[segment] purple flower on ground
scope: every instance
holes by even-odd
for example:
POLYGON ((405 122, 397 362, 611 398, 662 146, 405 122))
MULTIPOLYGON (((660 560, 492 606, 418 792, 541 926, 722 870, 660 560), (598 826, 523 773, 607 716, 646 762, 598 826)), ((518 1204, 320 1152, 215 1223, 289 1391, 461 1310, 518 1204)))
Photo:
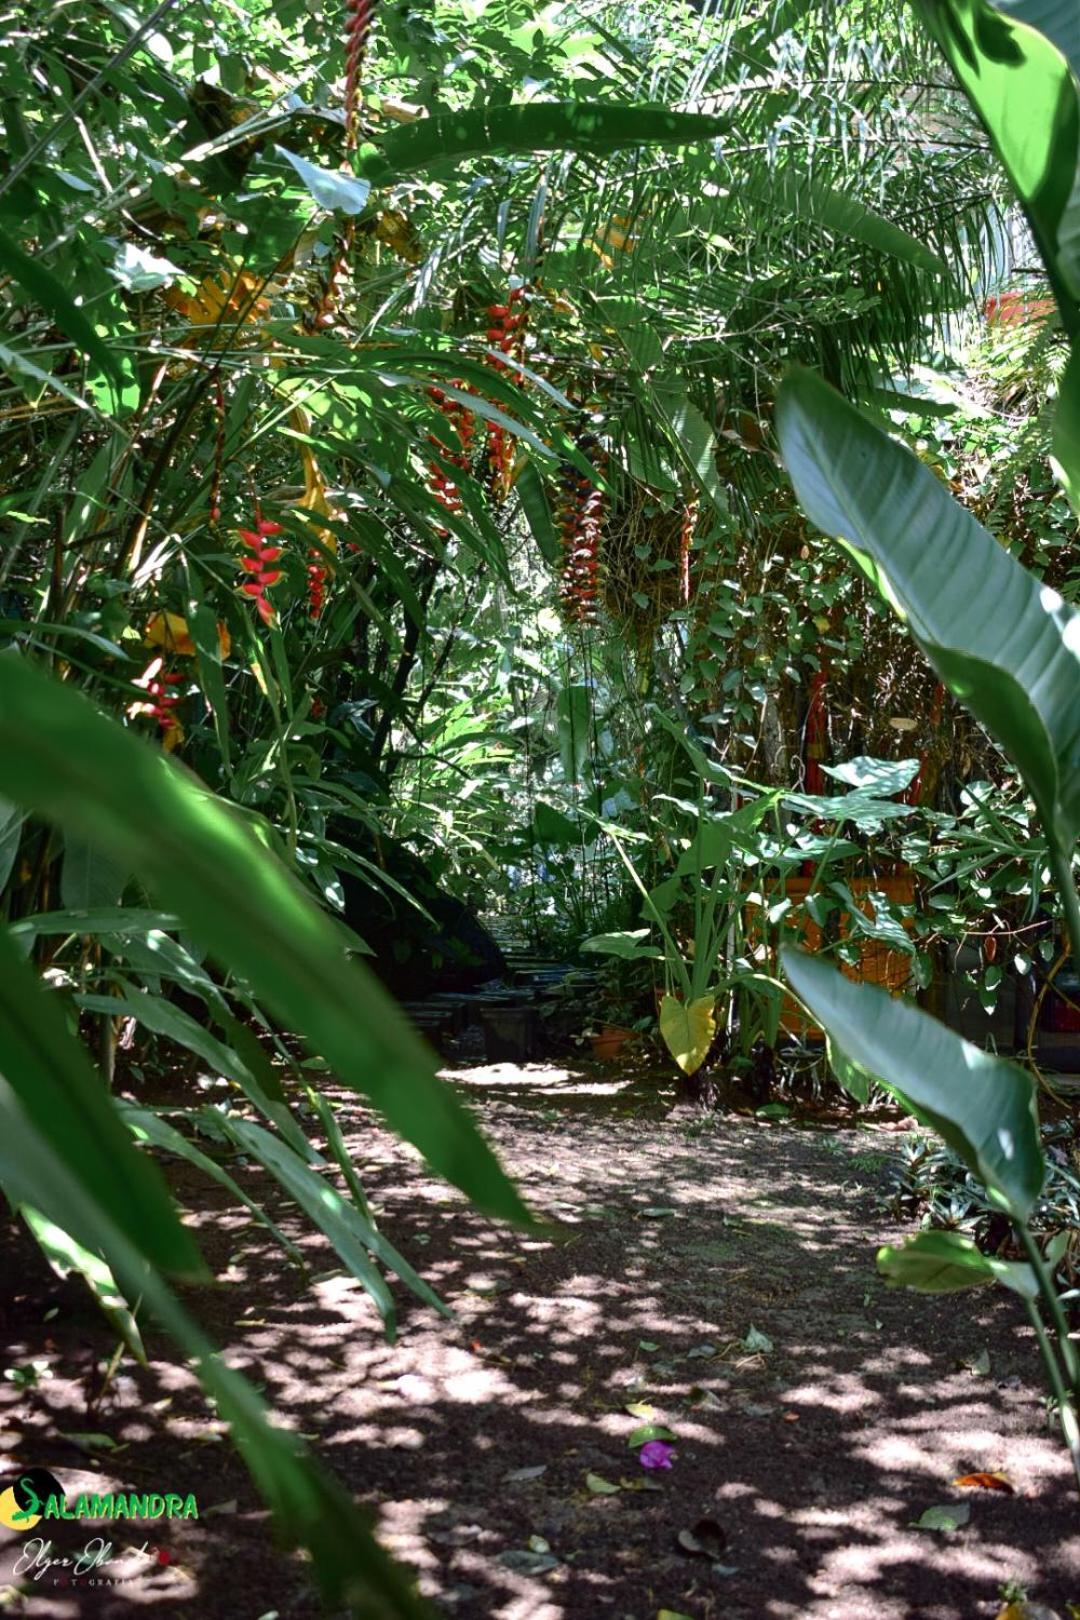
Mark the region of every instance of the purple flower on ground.
POLYGON ((673 1447, 664 1441, 654 1440, 646 1443, 640 1448, 639 1459, 641 1466, 649 1470, 671 1469, 673 1465, 673 1447))

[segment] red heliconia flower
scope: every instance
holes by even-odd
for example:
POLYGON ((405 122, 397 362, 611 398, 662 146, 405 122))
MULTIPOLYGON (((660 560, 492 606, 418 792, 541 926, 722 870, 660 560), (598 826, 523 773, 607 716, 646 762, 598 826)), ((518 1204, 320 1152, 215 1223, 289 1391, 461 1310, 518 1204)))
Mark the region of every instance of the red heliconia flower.
MULTIPOLYGON (((560 603, 564 619, 569 623, 587 625, 595 623, 600 595, 600 554, 604 512, 604 495, 592 482, 566 462, 560 469, 560 496, 556 507, 562 545, 560 603)), ((583 452, 596 454, 597 442, 591 434, 578 439, 583 452)))
MULTIPOLYGON (((459 400, 447 395, 437 387, 433 386, 427 390, 429 396, 454 428, 460 448, 455 451, 433 434, 428 436, 429 442, 452 464, 467 474, 470 470, 470 452, 475 434, 475 415, 459 400)), ((450 512, 460 512, 462 504, 459 487, 439 462, 428 463, 429 483, 437 501, 450 512)), ((456 381, 453 386, 460 388, 462 384, 456 381)))
POLYGON ((255 530, 240 529, 238 532, 242 542, 248 549, 248 554, 240 557, 240 564, 249 577, 241 584, 242 592, 252 598, 262 621, 268 625, 273 621, 274 609, 265 592, 280 580, 282 571, 272 566, 281 556, 282 547, 265 544, 266 538, 282 533, 282 526, 257 514, 255 530))
POLYGON ((129 712, 133 714, 146 714, 155 720, 163 734, 167 734, 177 728, 179 723, 174 711, 179 701, 179 694, 172 689, 184 679, 180 672, 170 672, 166 670, 164 657, 155 657, 135 683, 146 692, 146 701, 136 704, 129 712))
POLYGON ((309 616, 313 620, 318 618, 325 603, 327 583, 329 571, 321 561, 319 552, 313 551, 309 554, 313 560, 309 561, 307 569, 309 616))

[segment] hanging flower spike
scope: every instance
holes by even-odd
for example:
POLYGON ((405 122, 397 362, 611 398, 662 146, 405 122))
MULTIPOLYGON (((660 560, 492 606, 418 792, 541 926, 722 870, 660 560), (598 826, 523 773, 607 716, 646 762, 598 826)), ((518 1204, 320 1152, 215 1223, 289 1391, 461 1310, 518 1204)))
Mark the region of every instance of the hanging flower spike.
POLYGON ((280 558, 282 547, 264 544, 266 538, 282 533, 281 525, 257 515, 255 531, 240 528, 238 532, 242 543, 249 549, 249 554, 240 557, 240 564, 249 577, 242 582, 241 591, 253 599, 260 617, 269 626, 273 622, 274 609, 265 592, 280 580, 282 571, 272 566, 280 558))
MULTIPOLYGON (((428 442, 441 452, 448 461, 466 473, 471 471, 470 452, 475 433, 475 419, 473 413, 462 402, 446 395, 440 388, 434 386, 428 389, 428 395, 454 428, 460 447, 456 452, 433 434, 428 434, 428 442)), ((432 461, 429 465, 429 485, 440 505, 457 514, 462 508, 459 486, 445 473, 440 463, 432 461)), ((451 385, 459 388, 463 386, 458 380, 451 385)), ((448 531, 441 528, 438 532, 444 537, 448 531)))
MULTIPOLYGON (((515 312, 515 307, 524 297, 524 288, 519 286, 509 289, 506 303, 487 305, 488 326, 485 337, 491 347, 520 361, 524 351, 524 329, 527 318, 525 311, 515 312)), ((488 459, 492 493, 498 501, 505 499, 513 482, 514 452, 514 438, 498 424, 490 424, 487 431, 488 459)), ((496 371, 512 369, 499 356, 490 356, 488 362, 496 371)))
POLYGON ((183 739, 183 731, 174 712, 180 697, 173 689, 182 679, 180 672, 167 672, 164 657, 155 657, 134 684, 146 692, 146 701, 133 703, 128 711, 130 716, 146 715, 154 719, 160 729, 166 751, 172 751, 183 739))
MULTIPOLYGON (((307 566, 309 616, 313 620, 318 618, 325 603, 327 582, 329 571, 321 561, 310 561, 307 566)), ((311 556, 318 556, 318 553, 312 552, 311 556)))

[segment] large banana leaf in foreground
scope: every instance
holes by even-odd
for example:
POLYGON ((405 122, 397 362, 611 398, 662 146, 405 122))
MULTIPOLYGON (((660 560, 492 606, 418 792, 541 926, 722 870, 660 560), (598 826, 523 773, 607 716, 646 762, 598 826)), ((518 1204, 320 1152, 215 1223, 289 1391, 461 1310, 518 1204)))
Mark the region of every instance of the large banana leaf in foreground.
POLYGON ((1075 0, 1004 0, 993 6, 985 0, 915 0, 918 9, 989 134, 1024 207, 1069 333, 1080 331, 1080 189, 1076 185, 1080 151, 1080 102, 1073 73, 1061 51, 1068 51, 1075 66, 1080 38, 1075 0))
POLYGON ((786 947, 780 955, 786 978, 814 1018, 828 1031, 831 1049, 894 1091, 948 1142, 1016 1220, 1025 1220, 1041 1190, 1045 1171, 1039 1135, 1032 1078, 1016 1065, 976 1048, 910 1003, 895 998, 876 986, 854 983, 820 959, 786 947))
POLYGON ((525 1206, 463 1107, 435 1075, 433 1057, 368 971, 347 960, 333 923, 307 898, 281 862, 263 847, 227 805, 166 756, 97 711, 85 697, 45 676, 11 652, 0 655, 0 794, 63 824, 126 862, 158 900, 175 912, 213 955, 245 979, 290 1028, 304 1034, 343 1081, 366 1093, 396 1131, 422 1151, 432 1167, 461 1188, 477 1205, 496 1216, 527 1221, 525 1206))
POLYGON ((776 420, 783 456, 803 509, 819 528, 849 544, 898 611, 947 686, 1000 741, 1022 773, 1058 856, 1069 859, 1080 827, 1080 614, 1024 570, 914 455, 877 428, 816 375, 802 370, 791 373, 780 389, 776 420))

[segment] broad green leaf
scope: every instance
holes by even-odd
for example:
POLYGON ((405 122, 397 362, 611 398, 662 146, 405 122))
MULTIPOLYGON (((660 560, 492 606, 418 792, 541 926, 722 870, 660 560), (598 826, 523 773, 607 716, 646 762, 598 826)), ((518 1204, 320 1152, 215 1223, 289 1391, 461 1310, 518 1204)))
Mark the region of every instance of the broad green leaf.
POLYGON ((999 1281, 1029 1300, 1038 1296, 1038 1282, 1030 1266, 1025 1263, 1002 1261, 983 1254, 972 1239, 958 1233, 940 1230, 929 1230, 915 1234, 900 1246, 887 1245, 878 1250, 877 1268, 889 1281, 890 1286, 906 1286, 925 1293, 955 1292, 999 1281))
POLYGON ((66 838, 60 877, 60 897, 66 909, 88 911, 117 906, 130 875, 125 863, 110 858, 81 838, 66 838))
POLYGON ((11 924, 9 930, 12 935, 105 935, 144 934, 152 931, 176 928, 178 919, 172 915, 137 907, 103 906, 89 910, 81 908, 28 915, 11 924))
POLYGON ((776 421, 786 464, 804 511, 819 528, 849 543, 909 625, 913 635, 948 687, 1002 743, 1025 779, 1049 835, 1061 851, 1071 853, 1080 825, 1080 615, 1023 569, 915 456, 884 434, 814 374, 796 370, 781 387, 776 421))
POLYGON ((694 1074, 702 1065, 712 1044, 716 1031, 714 1012, 716 997, 711 994, 686 1002, 669 995, 662 997, 659 1016, 660 1032, 671 1054, 681 1069, 688 1075, 694 1074))
POLYGON ((379 148, 362 148, 357 167, 370 181, 381 186, 396 178, 409 178, 432 165, 465 157, 544 151, 606 152, 643 145, 684 146, 715 138, 730 129, 731 119, 698 114, 674 112, 662 106, 533 101, 527 105, 472 109, 425 118, 393 129, 382 135, 379 148))
POLYGON ((347 173, 324 169, 282 146, 276 146, 275 151, 291 165, 315 201, 325 210, 355 216, 361 213, 367 202, 371 187, 370 182, 347 173))
MULTIPOLYGON (((1059 48, 1028 23, 1052 21, 1051 13, 1064 17, 1065 9, 1042 0, 994 7, 985 0, 916 0, 917 8, 983 123, 1018 195, 1049 276, 1067 330, 1074 335, 1080 328, 1080 193, 1077 183, 1080 160, 1080 107, 1075 78, 1059 48)), ((1075 45, 1075 7, 1067 34, 1055 24, 1055 32, 1063 44, 1075 45)))
POLYGON ((773 206, 782 207, 797 217, 807 219, 844 238, 862 243, 877 252, 910 264, 921 270, 947 274, 947 266, 941 258, 911 234, 847 193, 835 189, 814 177, 799 174, 789 168, 773 179, 769 199, 773 206))
MULTIPOLYGON (((45 991, 4 930, 0 930, 0 1089, 24 1111, 32 1127, 42 1135, 54 1157, 66 1165, 113 1220, 130 1226, 143 1253, 162 1268, 182 1274, 202 1276, 205 1272, 192 1236, 183 1228, 157 1168, 136 1151, 98 1076, 77 1041, 68 1033, 55 995, 45 991)), ((71 1228, 71 1235, 87 1248, 94 1248, 93 1232, 71 1228)), ((42 1190, 34 1190, 23 1200, 47 1214, 42 1190)))
POLYGON ((433 1055, 367 970, 345 958, 336 926, 307 898, 281 862, 261 847, 240 817, 164 754, 98 712, 88 700, 9 653, 0 656, 0 793, 59 822, 129 864, 165 908, 174 909, 204 946, 241 976, 290 1029, 302 1032, 344 1082, 367 1094, 395 1130, 419 1148, 433 1166, 491 1214, 527 1221, 527 1211, 467 1113, 436 1075, 433 1055))
POLYGON ((1068 61, 1074 74, 1080 76, 1080 10, 1073 0, 993 0, 995 8, 1047 37, 1068 61))
POLYGON ((549 501, 543 480, 533 459, 526 453, 522 453, 517 470, 514 485, 527 523, 544 561, 553 567, 558 562, 561 554, 560 541, 554 525, 549 501))
POLYGON ((565 814, 543 801, 538 801, 535 807, 533 820, 535 837, 539 843, 561 848, 567 848, 581 845, 582 831, 579 825, 565 814))
POLYGON ((591 731, 590 687, 580 683, 571 683, 560 687, 557 704, 560 758, 564 775, 568 782, 580 782, 589 755, 591 731))
POLYGON ((648 945, 651 928, 633 929, 593 936, 582 943, 581 949, 585 952, 619 957, 626 960, 663 959, 663 952, 648 945))
POLYGON ((108 1265, 103 1260, 34 1208, 24 1205, 21 1210, 22 1216, 55 1273, 63 1279, 75 1271, 81 1276, 95 1298, 103 1314, 136 1360, 143 1366, 147 1365, 146 1353, 137 1322, 129 1304, 122 1294, 108 1265))
POLYGON ((821 766, 825 774, 856 789, 866 789, 877 795, 886 796, 904 791, 911 783, 919 771, 920 763, 918 759, 890 761, 864 756, 858 756, 837 766, 821 766))
POLYGON ((819 959, 788 947, 780 950, 784 974, 803 1003, 845 1058, 898 1094, 927 1123, 933 1126, 1016 1219, 1025 1219, 1041 1191, 1045 1172, 1031 1076, 1017 1065, 976 1048, 912 1004, 892 997, 878 986, 854 983, 819 959))

